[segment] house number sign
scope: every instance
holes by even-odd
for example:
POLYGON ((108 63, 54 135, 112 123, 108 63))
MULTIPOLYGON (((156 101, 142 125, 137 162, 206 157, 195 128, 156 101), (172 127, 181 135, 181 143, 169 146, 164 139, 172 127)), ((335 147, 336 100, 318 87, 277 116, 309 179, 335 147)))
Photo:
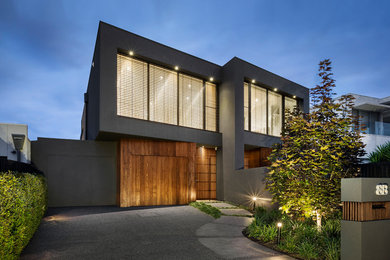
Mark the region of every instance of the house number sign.
POLYGON ((388 184, 386 183, 380 183, 376 185, 376 189, 375 194, 380 196, 381 195, 388 195, 389 189, 388 184))

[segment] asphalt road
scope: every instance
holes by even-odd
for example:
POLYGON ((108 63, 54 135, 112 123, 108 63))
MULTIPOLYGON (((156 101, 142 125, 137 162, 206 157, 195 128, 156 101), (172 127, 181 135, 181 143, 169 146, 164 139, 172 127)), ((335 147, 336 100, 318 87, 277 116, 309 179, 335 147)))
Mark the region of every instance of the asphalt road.
POLYGON ((87 207, 49 208, 48 215, 44 219, 35 235, 21 255, 21 259, 198 259, 221 259, 218 255, 203 245, 195 234, 197 229, 206 224, 215 220, 211 217, 190 206, 175 206, 173 207, 163 207, 122 209, 115 207, 87 207))

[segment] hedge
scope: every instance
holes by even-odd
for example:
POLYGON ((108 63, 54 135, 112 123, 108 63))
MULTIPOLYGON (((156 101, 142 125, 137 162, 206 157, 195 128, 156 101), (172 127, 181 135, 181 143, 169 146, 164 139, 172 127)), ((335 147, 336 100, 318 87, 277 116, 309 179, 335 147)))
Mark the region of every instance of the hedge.
POLYGON ((35 175, 28 173, 0 172, 0 259, 17 259, 25 246, 26 246, 39 226, 41 220, 45 213, 47 206, 47 188, 45 178, 41 175, 35 175))

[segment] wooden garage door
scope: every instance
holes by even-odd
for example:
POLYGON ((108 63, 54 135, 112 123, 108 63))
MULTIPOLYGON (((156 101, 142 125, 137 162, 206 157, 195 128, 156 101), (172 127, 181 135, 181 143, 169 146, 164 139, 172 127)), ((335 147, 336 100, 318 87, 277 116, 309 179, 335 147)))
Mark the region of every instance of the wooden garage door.
POLYGON ((135 139, 124 139, 119 142, 118 157, 118 205, 122 207, 135 206, 164 205, 186 204, 196 199, 195 188, 195 143, 169 142, 135 139))
POLYGON ((215 149, 210 148, 199 147, 197 148, 196 167, 196 193, 197 199, 216 199, 216 153, 215 149))

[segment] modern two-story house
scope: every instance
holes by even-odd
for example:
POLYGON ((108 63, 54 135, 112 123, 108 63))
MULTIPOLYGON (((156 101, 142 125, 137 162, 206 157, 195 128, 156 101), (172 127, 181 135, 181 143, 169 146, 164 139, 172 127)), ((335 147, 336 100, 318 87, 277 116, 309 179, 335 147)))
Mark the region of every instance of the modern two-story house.
MULTIPOLYGON (((70 164, 81 172, 73 177, 96 183, 88 186, 88 195, 94 198, 80 204, 115 204, 122 207, 132 206, 186 204, 197 199, 217 199, 245 203, 253 196, 269 198, 264 189, 264 178, 268 162, 267 157, 273 144, 279 142, 286 109, 292 109, 296 106, 305 111, 309 109, 309 92, 307 88, 260 68, 236 57, 221 66, 142 37, 100 21, 87 91, 84 95, 85 104, 82 119, 81 141, 71 141, 39 138, 33 145, 33 158, 48 174, 50 199, 50 183, 65 178, 67 164, 61 162, 62 171, 50 167, 50 157, 61 147, 62 157, 72 158, 70 164), (74 151, 82 158, 83 150, 88 150, 88 164, 93 168, 94 152, 109 166, 94 168, 95 174, 86 172, 88 168, 81 159, 64 155, 66 149, 74 151), (43 153, 34 159, 34 149, 43 153), (105 173, 100 173, 100 168, 104 168, 105 173)), ((73 185, 74 192, 68 188, 65 192, 75 199, 65 202, 58 198, 59 203, 68 205, 77 200, 77 194, 82 185, 73 185)), ((53 183, 56 188, 65 190, 60 184, 53 183)))

